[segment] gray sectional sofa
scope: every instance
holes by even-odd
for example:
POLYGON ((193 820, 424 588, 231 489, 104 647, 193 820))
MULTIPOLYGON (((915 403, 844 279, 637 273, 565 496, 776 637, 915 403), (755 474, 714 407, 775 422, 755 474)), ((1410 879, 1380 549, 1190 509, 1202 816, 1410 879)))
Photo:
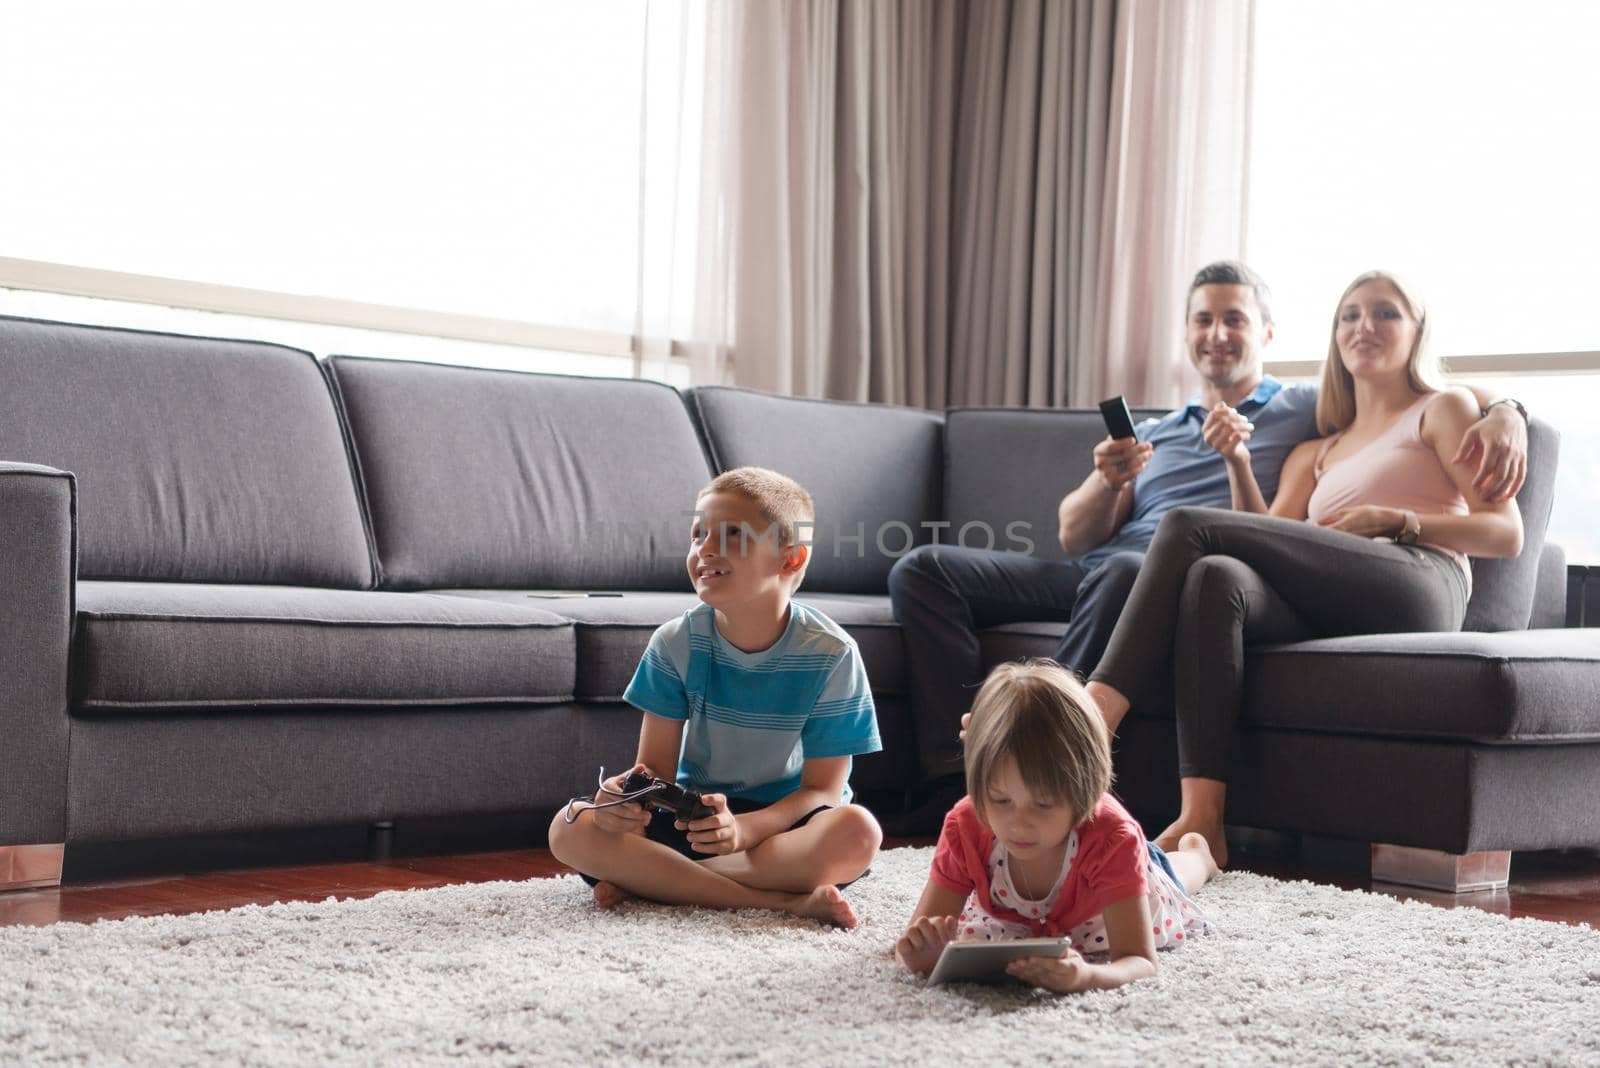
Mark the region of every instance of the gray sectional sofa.
MULTIPOLYGON (((812 489, 819 509, 815 556, 801 596, 836 618, 858 640, 877 698, 885 751, 857 762, 856 787, 881 794, 916 784, 902 640, 883 591, 895 556, 935 534, 982 545, 985 524, 1008 545, 1054 555, 1054 501, 1081 478, 1100 428, 1097 412, 961 408, 947 413, 790 399, 719 387, 680 393, 658 383, 536 375, 306 353, 274 345, 0 318, 0 747, 0 866, 14 883, 48 881, 48 851, 77 843, 553 808, 632 756, 638 716, 619 699, 653 628, 693 603, 681 561, 693 495, 717 470, 752 462, 782 469, 812 489)), ((1561 629, 1566 582, 1560 549, 1543 544, 1556 456, 1555 433, 1536 420, 1524 507, 1528 547, 1522 559, 1479 564, 1468 633, 1319 640, 1253 651, 1231 810, 1239 823, 1454 853, 1600 844, 1600 632, 1561 629)), ((1142 818, 1159 823, 1176 805, 1171 712, 1141 707, 1122 729, 1118 790, 1142 818)), ((1050 654, 1059 625, 1024 623, 985 634, 990 659, 1050 654)))

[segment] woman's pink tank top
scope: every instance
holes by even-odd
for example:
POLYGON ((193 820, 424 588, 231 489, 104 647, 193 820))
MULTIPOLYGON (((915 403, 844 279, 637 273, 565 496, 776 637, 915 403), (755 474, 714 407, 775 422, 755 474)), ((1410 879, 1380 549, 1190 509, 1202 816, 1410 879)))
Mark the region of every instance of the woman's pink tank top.
MULTIPOLYGON (((1313 522, 1341 510, 1365 504, 1411 510, 1423 515, 1445 513, 1466 515, 1469 507, 1435 452, 1419 435, 1423 415, 1430 403, 1442 394, 1430 393, 1418 398, 1387 430, 1355 452, 1327 465, 1324 458, 1342 434, 1329 436, 1318 449, 1314 472, 1316 485, 1308 503, 1308 519, 1313 522)), ((1471 582, 1470 565, 1463 554, 1437 546, 1430 546, 1455 558, 1471 582)))

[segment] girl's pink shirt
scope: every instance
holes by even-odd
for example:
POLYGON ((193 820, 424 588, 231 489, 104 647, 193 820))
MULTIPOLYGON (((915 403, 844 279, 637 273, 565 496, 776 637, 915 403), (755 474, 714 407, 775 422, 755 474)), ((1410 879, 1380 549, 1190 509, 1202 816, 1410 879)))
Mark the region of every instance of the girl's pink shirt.
POLYGON ((964 898, 976 893, 979 905, 991 916, 1031 927, 1037 936, 1060 936, 1104 911, 1106 905, 1148 893, 1146 870, 1149 858, 1145 835, 1126 809, 1108 793, 1102 797, 1090 819, 1078 827, 1079 849, 1050 914, 1040 921, 1017 913, 1003 897, 993 896, 987 864, 996 838, 980 820, 969 798, 962 798, 946 816, 929 877, 937 885, 964 898))

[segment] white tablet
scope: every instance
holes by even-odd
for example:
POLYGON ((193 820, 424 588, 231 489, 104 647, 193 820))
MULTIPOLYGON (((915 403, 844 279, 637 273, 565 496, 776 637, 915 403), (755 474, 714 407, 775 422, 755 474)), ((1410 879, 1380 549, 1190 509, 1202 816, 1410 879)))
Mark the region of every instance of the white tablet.
POLYGON ((1060 957, 1067 951, 1068 940, 1064 937, 997 941, 954 941, 947 943, 928 980, 930 984, 946 982, 995 982, 1015 981, 1005 970, 1008 961, 1029 957, 1060 957))

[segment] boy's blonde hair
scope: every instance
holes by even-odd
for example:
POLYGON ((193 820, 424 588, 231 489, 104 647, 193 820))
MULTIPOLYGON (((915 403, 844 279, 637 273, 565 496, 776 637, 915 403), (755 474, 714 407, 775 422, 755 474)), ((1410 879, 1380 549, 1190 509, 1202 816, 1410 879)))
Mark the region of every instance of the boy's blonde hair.
MULTIPOLYGON (((777 529, 780 548, 810 543, 810 525, 815 520, 814 504, 811 496, 797 481, 774 470, 753 466, 745 466, 730 470, 716 477, 699 492, 696 501, 710 494, 722 492, 738 492, 754 502, 766 521, 777 529)), ((758 536, 766 535, 766 531, 757 531, 758 536)))
POLYGON ((1003 760, 1013 758, 1023 784, 1034 797, 1064 802, 1070 808, 1078 825, 1090 818, 1112 781, 1110 742, 1104 722, 1092 699, 1077 678, 1052 660, 1034 659, 998 665, 989 675, 975 698, 965 746, 965 765, 968 793, 978 814, 984 821, 988 788, 1003 760))

